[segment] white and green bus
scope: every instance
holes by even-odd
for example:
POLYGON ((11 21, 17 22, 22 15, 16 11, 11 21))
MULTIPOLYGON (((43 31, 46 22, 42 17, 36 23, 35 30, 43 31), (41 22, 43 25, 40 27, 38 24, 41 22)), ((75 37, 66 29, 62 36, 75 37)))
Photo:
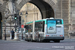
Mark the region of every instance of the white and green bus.
POLYGON ((43 41, 50 42, 51 40, 55 42, 60 42, 60 40, 64 40, 64 26, 63 19, 41 19, 43 20, 38 20, 26 23, 25 28, 26 31, 25 36, 25 40, 28 41, 43 41))

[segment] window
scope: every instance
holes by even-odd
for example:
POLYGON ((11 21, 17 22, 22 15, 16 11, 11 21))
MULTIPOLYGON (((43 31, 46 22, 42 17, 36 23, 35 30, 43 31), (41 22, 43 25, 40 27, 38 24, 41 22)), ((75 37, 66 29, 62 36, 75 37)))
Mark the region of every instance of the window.
POLYGON ((28 32, 32 32, 33 28, 32 23, 31 25, 27 25, 25 26, 26 30, 26 34, 28 32))
MULTIPOLYGON (((56 21, 56 24, 62 24, 62 20, 60 19, 48 19, 47 22, 50 20, 51 21, 56 21)), ((49 22, 51 24, 55 22, 49 22)))
POLYGON ((62 21, 60 20, 56 20, 56 24, 62 24, 62 21))
POLYGON ((36 31, 40 32, 44 32, 44 21, 42 22, 35 22, 35 32, 38 32, 36 31))

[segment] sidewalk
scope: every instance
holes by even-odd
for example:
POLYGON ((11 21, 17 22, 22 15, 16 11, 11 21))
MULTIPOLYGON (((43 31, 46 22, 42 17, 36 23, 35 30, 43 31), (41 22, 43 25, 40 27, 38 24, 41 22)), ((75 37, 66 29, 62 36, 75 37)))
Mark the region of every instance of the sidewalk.
POLYGON ((72 37, 65 36, 65 39, 75 39, 75 36, 70 36, 72 37))
MULTIPOLYGON (((11 37, 7 37, 6 40, 9 41, 22 41, 19 39, 13 39, 13 40, 9 38, 11 37)), ((68 38, 70 37, 67 36, 63 38, 65 39, 63 40, 68 39, 69 40, 70 39, 74 40, 73 39, 75 40, 75 37, 68 38)))
POLYGON ((9 41, 21 41, 18 39, 10 39, 10 37, 7 37, 6 40, 9 41))

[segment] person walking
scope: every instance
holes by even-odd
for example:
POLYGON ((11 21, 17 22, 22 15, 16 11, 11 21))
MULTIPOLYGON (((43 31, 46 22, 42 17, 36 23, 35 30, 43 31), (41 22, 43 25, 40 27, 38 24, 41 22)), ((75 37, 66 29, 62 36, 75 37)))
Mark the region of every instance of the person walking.
POLYGON ((14 38, 14 33, 13 28, 11 32, 12 38, 13 40, 14 38))

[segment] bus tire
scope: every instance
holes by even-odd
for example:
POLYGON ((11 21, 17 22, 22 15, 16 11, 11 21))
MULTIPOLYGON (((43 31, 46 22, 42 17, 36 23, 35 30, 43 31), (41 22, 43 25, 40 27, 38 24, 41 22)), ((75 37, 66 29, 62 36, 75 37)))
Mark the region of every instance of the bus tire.
POLYGON ((61 41, 59 40, 54 40, 54 42, 59 43, 61 41))
POLYGON ((41 41, 39 37, 39 43, 41 41))

